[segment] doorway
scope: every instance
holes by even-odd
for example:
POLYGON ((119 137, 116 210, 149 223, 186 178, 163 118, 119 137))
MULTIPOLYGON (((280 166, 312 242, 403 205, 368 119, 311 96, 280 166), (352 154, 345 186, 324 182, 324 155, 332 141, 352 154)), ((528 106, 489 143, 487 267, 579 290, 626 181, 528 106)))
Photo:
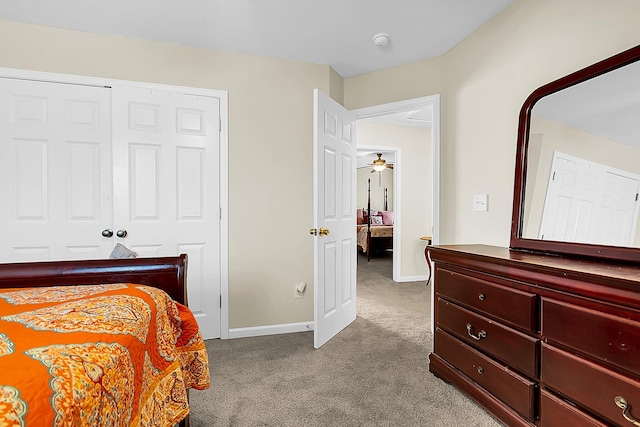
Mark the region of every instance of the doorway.
MULTIPOLYGON (((416 115, 417 111, 428 110, 431 121, 430 130, 427 134, 432 143, 429 150, 422 143, 423 155, 411 156, 407 163, 413 163, 413 170, 422 172, 433 178, 430 184, 425 184, 427 180, 407 178, 406 187, 400 183, 400 175, 394 182, 395 188, 432 200, 431 206, 417 211, 417 216, 422 218, 428 211, 432 216, 432 240, 437 243, 438 239, 439 163, 439 95, 349 111, 316 88, 314 94, 314 226, 311 230, 314 240, 314 347, 318 348, 356 319, 356 226, 355 187, 357 147, 356 119, 371 119, 397 114, 409 121, 424 120, 416 115)), ((396 255, 401 267, 396 269, 394 281, 421 281, 427 278, 427 268, 424 256, 424 243, 420 239, 428 229, 401 220, 404 229, 409 231, 405 237, 400 230, 394 232, 398 253, 406 243, 410 249, 396 255), (402 253, 410 254, 414 265, 421 273, 412 277, 404 271, 405 261, 402 253)), ((397 192, 395 210, 402 209, 402 203, 398 198, 397 192)), ((399 150, 395 162, 400 162, 399 150)))
POLYGON ((401 216, 398 210, 400 205, 400 187, 396 185, 397 179, 401 174, 401 147, 394 147, 375 145, 368 145, 365 137, 365 143, 359 143, 357 149, 357 215, 358 269, 362 270, 368 266, 374 268, 387 267, 389 277, 393 278, 394 270, 399 273, 399 268, 394 268, 396 262, 400 259, 396 250, 399 246, 396 241, 399 234, 394 232, 401 228, 400 220, 401 216), (373 264, 381 264, 374 267, 373 264))
POLYGON ((400 282, 426 280, 427 276, 420 271, 424 268, 424 242, 418 239, 423 236, 430 236, 433 244, 439 244, 439 192, 440 102, 439 95, 424 97, 353 110, 357 117, 358 137, 358 150, 374 151, 379 150, 395 154, 394 165, 394 198, 395 224, 393 246, 393 281, 400 282), (404 147, 403 142, 394 136, 393 130, 389 131, 387 140, 367 140, 366 133, 361 131, 364 125, 376 127, 370 134, 380 135, 387 130, 395 127, 424 129, 424 155, 415 152, 415 148, 404 147), (415 212, 414 202, 418 197, 428 201, 423 211, 415 212), (430 183, 426 185, 424 181, 414 179, 414 172, 419 169, 419 173, 425 174, 430 183), (403 210, 403 202, 409 195, 413 196, 411 205, 403 210), (419 222, 425 217, 431 218, 426 224, 419 222))

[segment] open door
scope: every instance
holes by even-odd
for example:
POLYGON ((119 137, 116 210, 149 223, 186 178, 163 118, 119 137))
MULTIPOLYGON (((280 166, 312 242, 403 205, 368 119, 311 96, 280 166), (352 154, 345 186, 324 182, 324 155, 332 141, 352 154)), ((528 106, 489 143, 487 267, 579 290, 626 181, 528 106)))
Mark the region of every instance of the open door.
POLYGON ((315 239, 314 254, 314 347, 318 348, 355 320, 356 316, 356 172, 356 154, 355 115, 315 88, 314 93, 314 227, 311 232, 315 239))

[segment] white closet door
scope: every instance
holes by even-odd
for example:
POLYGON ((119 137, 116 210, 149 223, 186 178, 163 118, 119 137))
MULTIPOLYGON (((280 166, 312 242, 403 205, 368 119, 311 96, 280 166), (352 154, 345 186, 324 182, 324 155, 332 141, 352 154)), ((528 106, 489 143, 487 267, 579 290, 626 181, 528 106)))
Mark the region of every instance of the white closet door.
POLYGON ((102 230, 110 226, 112 217, 111 194, 111 144, 110 91, 106 88, 0 78, 0 233, 2 240, 0 247, 0 262, 99 258, 108 256, 113 245, 112 240, 101 236, 102 230))
POLYGON ((196 317, 205 339, 220 337, 220 234, 219 167, 220 103, 217 98, 165 91, 127 87, 113 87, 113 112, 114 200, 114 232, 125 231, 127 236, 115 239, 135 251, 141 256, 168 256, 185 252, 188 256, 188 291, 189 305, 196 317))

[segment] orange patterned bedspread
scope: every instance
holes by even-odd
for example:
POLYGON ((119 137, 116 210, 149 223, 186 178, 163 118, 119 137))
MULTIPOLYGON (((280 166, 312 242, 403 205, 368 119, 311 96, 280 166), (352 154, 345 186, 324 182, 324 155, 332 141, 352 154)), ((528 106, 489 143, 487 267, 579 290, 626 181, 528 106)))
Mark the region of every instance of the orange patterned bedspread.
POLYGON ((172 426, 188 414, 187 388, 204 389, 210 385, 207 353, 195 319, 189 309, 175 302, 163 291, 152 287, 128 284, 97 285, 18 289, 0 289, 0 426, 172 426))

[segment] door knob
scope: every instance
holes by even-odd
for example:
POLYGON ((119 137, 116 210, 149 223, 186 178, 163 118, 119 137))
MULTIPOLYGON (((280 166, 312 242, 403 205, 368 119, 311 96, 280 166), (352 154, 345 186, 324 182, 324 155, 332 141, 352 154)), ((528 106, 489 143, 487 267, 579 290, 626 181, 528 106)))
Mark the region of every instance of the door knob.
POLYGON ((122 229, 117 231, 116 234, 117 237, 122 238, 126 237, 128 233, 127 232, 126 230, 122 229))
POLYGON ((309 231, 311 235, 315 236, 319 235, 321 236, 325 236, 330 234, 330 232, 329 230, 324 228, 320 228, 319 231, 315 228, 311 228, 309 231))
POLYGON ((104 238, 105 237, 109 238, 113 236, 113 231, 110 229, 104 229, 101 234, 104 238))

